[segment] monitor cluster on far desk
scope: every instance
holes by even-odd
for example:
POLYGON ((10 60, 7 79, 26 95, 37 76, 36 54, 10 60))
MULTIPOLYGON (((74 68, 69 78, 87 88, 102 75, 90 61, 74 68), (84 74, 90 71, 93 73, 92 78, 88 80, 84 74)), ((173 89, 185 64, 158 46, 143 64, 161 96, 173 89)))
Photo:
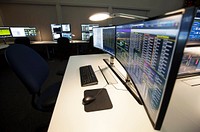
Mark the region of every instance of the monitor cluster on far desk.
POLYGON ((0 27, 0 38, 8 38, 15 37, 13 38, 18 37, 33 37, 37 35, 37 31, 36 27, 0 27))

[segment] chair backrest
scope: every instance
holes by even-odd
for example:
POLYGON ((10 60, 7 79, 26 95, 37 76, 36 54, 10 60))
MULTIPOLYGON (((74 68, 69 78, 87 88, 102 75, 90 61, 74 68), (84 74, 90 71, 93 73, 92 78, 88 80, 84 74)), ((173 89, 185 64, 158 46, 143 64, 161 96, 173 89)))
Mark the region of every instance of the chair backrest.
POLYGON ((49 70, 47 62, 35 51, 31 48, 27 46, 19 44, 14 44, 10 46, 5 50, 5 57, 7 61, 11 68, 16 74, 24 84, 27 88, 31 94, 38 94, 44 82, 47 78, 49 73, 49 70))
POLYGON ((72 44, 71 44, 69 39, 65 37, 61 37, 57 39, 57 52, 56 50, 58 58, 62 60, 62 59, 66 59, 67 58, 72 54, 73 50, 72 44))
POLYGON ((18 37, 20 38, 15 38, 14 43, 17 44, 23 44, 29 46, 30 46, 30 39, 27 37, 18 37))
POLYGON ((60 45, 65 45, 70 43, 70 42, 69 38, 63 37, 61 37, 57 39, 57 43, 60 45))

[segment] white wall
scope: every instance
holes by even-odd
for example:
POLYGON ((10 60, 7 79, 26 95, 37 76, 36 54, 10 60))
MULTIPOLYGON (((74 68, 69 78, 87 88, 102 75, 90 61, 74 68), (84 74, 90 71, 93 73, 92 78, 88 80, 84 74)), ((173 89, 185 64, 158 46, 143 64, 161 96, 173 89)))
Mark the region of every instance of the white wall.
MULTIPOLYGON (((88 20, 89 16, 97 12, 105 11, 109 11, 115 13, 119 12, 124 13, 139 15, 148 16, 153 16, 165 13, 166 12, 175 10, 181 8, 183 5, 183 0, 175 0, 171 2, 163 0, 116 0, 86 0, 88 1, 82 0, 25 0, 0 0, 0 11, 2 15, 2 20, 5 26, 36 26, 41 33, 42 40, 52 40, 50 28, 50 23, 71 23, 72 27, 72 32, 76 35, 74 39, 81 39, 80 24, 85 23, 95 23, 88 20)), ((102 26, 110 24, 116 24, 127 23, 133 21, 129 19, 116 18, 116 19, 109 20, 98 23, 102 26)))

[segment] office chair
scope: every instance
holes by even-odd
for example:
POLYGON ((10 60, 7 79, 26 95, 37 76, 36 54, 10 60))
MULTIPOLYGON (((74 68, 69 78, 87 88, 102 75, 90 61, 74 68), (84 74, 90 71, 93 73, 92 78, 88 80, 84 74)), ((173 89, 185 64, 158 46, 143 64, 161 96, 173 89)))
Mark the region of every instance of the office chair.
POLYGON ((27 46, 30 46, 30 39, 27 37, 17 37, 19 38, 15 38, 14 43, 17 44, 23 44, 27 46))
POLYGON ((65 60, 69 58, 69 57, 72 53, 72 44, 70 44, 70 40, 68 38, 64 37, 61 37, 57 39, 57 48, 56 53, 59 59, 61 60, 65 60))
POLYGON ((32 104, 37 110, 44 111, 49 111, 49 112, 53 111, 54 105, 56 101, 57 97, 60 87, 60 82, 55 83, 50 86, 50 87, 43 89, 43 85, 48 76, 49 72, 49 70, 47 62, 36 52, 31 48, 27 46, 20 44, 16 44, 8 47, 5 51, 5 57, 8 63, 11 68, 16 74, 22 82, 27 88, 29 92, 32 96, 32 104))

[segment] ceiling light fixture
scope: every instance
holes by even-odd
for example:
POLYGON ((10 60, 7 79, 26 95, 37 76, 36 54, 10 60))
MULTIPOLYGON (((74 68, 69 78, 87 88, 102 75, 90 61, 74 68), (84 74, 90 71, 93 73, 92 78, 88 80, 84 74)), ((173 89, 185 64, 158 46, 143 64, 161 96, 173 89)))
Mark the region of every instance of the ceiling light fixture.
POLYGON ((148 17, 136 15, 127 14, 123 13, 113 13, 111 14, 107 12, 103 12, 101 13, 97 13, 89 17, 89 20, 94 21, 100 21, 105 20, 109 18, 114 18, 119 17, 131 19, 147 19, 148 17))
POLYGON ((101 13, 97 13, 89 17, 89 20, 94 21, 100 21, 105 20, 109 18, 110 18, 110 14, 107 12, 103 12, 101 13))

